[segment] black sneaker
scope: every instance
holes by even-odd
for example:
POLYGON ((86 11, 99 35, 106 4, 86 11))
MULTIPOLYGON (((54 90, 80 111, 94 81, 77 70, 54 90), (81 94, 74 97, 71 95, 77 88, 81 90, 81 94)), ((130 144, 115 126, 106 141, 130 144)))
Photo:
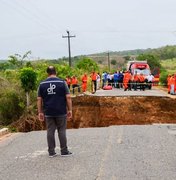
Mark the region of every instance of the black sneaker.
POLYGON ((55 153, 51 153, 53 154, 49 154, 49 156, 50 158, 55 157, 58 155, 55 153))
POLYGON ((69 156, 74 155, 69 151, 61 153, 61 156, 69 156))

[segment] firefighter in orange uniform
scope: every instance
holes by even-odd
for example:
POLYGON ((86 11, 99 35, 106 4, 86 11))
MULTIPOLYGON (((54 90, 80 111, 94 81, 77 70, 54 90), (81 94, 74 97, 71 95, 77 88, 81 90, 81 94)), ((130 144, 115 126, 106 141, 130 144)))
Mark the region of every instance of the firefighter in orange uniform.
POLYGON ((69 89, 70 89, 71 83, 72 80, 70 76, 67 76, 66 81, 67 84, 69 89))
POLYGON ((137 89, 137 85, 139 81, 139 76, 136 71, 133 78, 133 85, 135 92, 137 89))
POLYGON ((176 93, 174 92, 175 86, 174 88, 175 83, 175 79, 174 74, 173 74, 170 79, 170 94, 174 95, 176 93))
POLYGON ((174 81, 175 79, 174 88, 174 95, 176 92, 176 74, 174 74, 174 81))
POLYGON ((75 91, 75 88, 78 88, 78 92, 80 92, 80 88, 78 84, 78 81, 75 75, 74 77, 73 75, 72 80, 71 85, 72 83, 73 95, 75 91))
POLYGON ((170 79, 171 81, 171 75, 168 75, 167 80, 168 93, 169 95, 170 93, 171 86, 170 86, 171 84, 170 79))
POLYGON ((145 78, 143 74, 141 73, 139 76, 140 90, 144 90, 143 91, 145 90, 145 86, 144 81, 145 83, 145 78))
POLYGON ((87 84, 88 78, 86 73, 85 73, 82 78, 82 91, 85 92, 86 92, 87 88, 87 84))
POLYGON ((123 80, 124 91, 126 91, 128 88, 129 82, 131 78, 131 74, 130 71, 126 71, 128 72, 125 72, 123 80))
POLYGON ((97 74, 94 70, 90 76, 92 81, 91 87, 92 85, 92 93, 95 93, 97 88, 97 74))

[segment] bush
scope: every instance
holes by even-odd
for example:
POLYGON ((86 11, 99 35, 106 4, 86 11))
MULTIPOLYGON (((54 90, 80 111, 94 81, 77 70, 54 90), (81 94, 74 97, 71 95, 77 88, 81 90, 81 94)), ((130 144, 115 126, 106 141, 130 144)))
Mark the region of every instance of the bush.
POLYGON ((76 68, 81 69, 88 72, 95 71, 99 71, 99 68, 96 62, 89 58, 85 57, 81 59, 80 59, 76 65, 76 68))
POLYGON ((111 64, 114 65, 118 64, 117 63, 117 62, 114 58, 112 61, 111 59, 111 64))
POLYGON ((25 107, 24 103, 20 98, 18 93, 13 90, 12 90, 4 92, 0 96, 0 124, 3 125, 8 125, 15 121, 16 120, 21 116, 23 112, 25 107))
POLYGON ((160 74, 160 84, 166 86, 167 86, 167 82, 168 72, 165 70, 163 70, 160 74))

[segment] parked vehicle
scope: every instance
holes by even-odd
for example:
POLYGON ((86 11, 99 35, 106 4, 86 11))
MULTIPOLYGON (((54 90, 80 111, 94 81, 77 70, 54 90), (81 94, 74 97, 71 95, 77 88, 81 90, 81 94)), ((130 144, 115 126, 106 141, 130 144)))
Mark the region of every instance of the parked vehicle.
POLYGON ((139 61, 133 60, 135 61, 128 61, 127 66, 127 70, 130 71, 131 74, 133 75, 137 72, 138 75, 141 74, 145 75, 143 76, 146 77, 150 74, 152 73, 154 77, 154 79, 152 83, 154 84, 152 85, 158 85, 159 81, 159 72, 160 74, 159 68, 155 68, 155 69, 151 71, 149 64, 148 65, 147 61, 139 61))
POLYGON ((137 71, 137 74, 141 74, 141 73, 145 76, 149 75, 151 72, 150 68, 147 62, 148 61, 129 61, 127 64, 127 70, 129 70, 133 76, 137 71))

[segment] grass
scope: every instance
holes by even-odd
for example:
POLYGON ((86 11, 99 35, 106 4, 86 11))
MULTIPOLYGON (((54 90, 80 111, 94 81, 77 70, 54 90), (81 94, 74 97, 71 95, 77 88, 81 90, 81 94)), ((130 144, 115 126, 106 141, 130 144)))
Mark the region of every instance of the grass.
POLYGON ((167 70, 169 74, 175 74, 176 72, 176 58, 172 58, 174 59, 163 60, 161 61, 161 65, 167 70))

